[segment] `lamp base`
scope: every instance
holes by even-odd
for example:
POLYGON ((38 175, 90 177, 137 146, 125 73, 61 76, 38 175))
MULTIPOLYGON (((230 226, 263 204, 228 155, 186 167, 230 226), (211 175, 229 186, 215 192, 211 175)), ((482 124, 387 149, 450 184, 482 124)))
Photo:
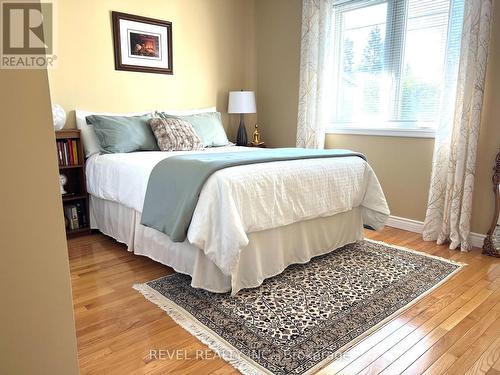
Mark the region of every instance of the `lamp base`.
POLYGON ((248 139, 245 124, 243 119, 243 115, 241 115, 240 122, 237 135, 237 139, 236 142, 237 146, 247 146, 248 144, 248 139))

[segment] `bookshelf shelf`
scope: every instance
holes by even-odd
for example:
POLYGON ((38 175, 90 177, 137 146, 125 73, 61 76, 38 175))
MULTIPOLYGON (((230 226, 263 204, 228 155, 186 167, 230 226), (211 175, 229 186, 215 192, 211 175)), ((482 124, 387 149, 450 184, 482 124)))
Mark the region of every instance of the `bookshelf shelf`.
POLYGON ((60 170, 67 169, 81 168, 84 166, 80 164, 77 165, 73 165, 61 166, 60 164, 59 168, 60 170))
POLYGON ((90 234, 88 195, 86 189, 85 170, 83 149, 79 129, 66 130, 56 131, 56 148, 59 165, 59 173, 66 177, 67 182, 64 186, 64 190, 68 192, 68 195, 62 195, 63 209, 63 214, 65 218, 66 228, 66 234, 68 238, 80 235, 90 234))
POLYGON ((68 202, 78 200, 82 200, 87 199, 87 196, 85 195, 75 195, 71 196, 62 196, 63 203, 64 202, 68 202))
POLYGON ((72 237, 72 236, 89 234, 90 233, 90 229, 86 227, 87 228, 82 228, 71 230, 67 230, 66 232, 68 237, 72 237))

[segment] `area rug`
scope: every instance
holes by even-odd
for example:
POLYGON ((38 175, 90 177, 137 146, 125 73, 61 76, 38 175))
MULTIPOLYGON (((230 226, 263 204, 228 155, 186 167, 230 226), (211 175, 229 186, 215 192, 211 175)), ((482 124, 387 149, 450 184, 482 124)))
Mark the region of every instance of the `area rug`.
POLYGON ((266 280, 259 288, 240 291, 236 296, 213 293, 190 287, 190 276, 175 274, 133 287, 139 291, 149 300, 163 309, 180 325, 207 345, 216 353, 244 374, 309 374, 317 371, 339 356, 344 351, 369 334, 445 281, 461 268, 462 264, 410 250, 368 240, 364 240, 335 250, 328 254, 314 258, 308 263, 289 266, 282 274, 266 280))

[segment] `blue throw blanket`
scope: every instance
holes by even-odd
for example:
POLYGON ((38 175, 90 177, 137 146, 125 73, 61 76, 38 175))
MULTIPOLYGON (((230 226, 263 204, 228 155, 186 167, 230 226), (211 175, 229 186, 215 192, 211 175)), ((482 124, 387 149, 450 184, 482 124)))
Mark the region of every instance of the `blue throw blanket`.
POLYGON ((334 149, 330 150, 305 149, 297 148, 282 148, 280 149, 261 149, 257 151, 247 152, 201 153, 176 156, 162 160, 153 168, 148 183, 142 215, 141 224, 158 230, 168 235, 173 242, 181 242, 186 239, 187 231, 199 198, 200 193, 207 179, 214 173, 219 170, 230 167, 250 164, 303 159, 357 156, 366 160, 362 154, 347 150, 334 149))

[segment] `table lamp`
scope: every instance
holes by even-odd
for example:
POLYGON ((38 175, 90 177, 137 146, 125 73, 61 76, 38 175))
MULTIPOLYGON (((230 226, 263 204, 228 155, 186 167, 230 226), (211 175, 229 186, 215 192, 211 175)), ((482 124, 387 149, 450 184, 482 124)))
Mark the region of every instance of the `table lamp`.
POLYGON ((228 110, 228 114, 240 114, 240 122, 237 135, 237 140, 236 144, 239 146, 246 146, 248 142, 247 134, 244 121, 244 114, 251 113, 256 113, 256 108, 255 93, 252 91, 232 91, 229 93, 228 110))

